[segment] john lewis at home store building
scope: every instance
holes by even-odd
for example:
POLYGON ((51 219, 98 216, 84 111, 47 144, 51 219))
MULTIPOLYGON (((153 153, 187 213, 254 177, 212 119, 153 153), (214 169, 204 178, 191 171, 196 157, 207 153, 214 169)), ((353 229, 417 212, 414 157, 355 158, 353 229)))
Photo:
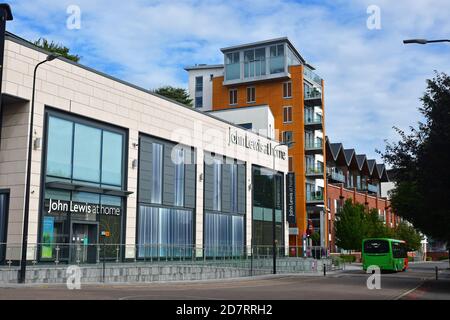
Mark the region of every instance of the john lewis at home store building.
MULTIPOLYGON (((82 258, 84 262, 96 262, 96 253, 93 244, 102 243, 120 245, 109 247, 108 258, 124 261, 177 254, 200 257, 216 256, 224 253, 236 255, 246 254, 250 246, 270 246, 272 242, 272 213, 275 205, 276 236, 280 245, 287 243, 288 229, 285 212, 285 177, 288 170, 287 148, 274 141, 239 127, 157 96, 145 90, 67 60, 60 58, 41 64, 37 69, 32 138, 31 169, 29 195, 27 260, 41 263, 58 261, 70 263, 74 260, 73 244, 86 247, 82 258)), ((5 39, 2 89, 0 152, 0 263, 20 261, 24 226, 29 132, 34 67, 49 54, 8 32, 5 39)))

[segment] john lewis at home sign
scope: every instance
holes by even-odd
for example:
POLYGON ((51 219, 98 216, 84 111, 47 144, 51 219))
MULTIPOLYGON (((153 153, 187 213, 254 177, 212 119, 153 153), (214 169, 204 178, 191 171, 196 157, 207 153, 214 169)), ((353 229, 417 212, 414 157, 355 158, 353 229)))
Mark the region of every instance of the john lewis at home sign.
POLYGON ((64 212, 72 214, 90 214, 107 215, 111 215, 120 216, 120 207, 114 206, 108 206, 96 204, 83 203, 79 202, 67 201, 49 199, 48 209, 48 213, 57 213, 64 212))
POLYGON ((275 146, 270 141, 268 142, 261 141, 260 139, 253 139, 249 137, 246 132, 244 135, 240 135, 237 131, 233 131, 230 126, 229 131, 229 144, 233 144, 241 146, 254 151, 266 154, 270 156, 274 154, 278 158, 285 160, 286 158, 286 152, 278 149, 273 150, 275 146))

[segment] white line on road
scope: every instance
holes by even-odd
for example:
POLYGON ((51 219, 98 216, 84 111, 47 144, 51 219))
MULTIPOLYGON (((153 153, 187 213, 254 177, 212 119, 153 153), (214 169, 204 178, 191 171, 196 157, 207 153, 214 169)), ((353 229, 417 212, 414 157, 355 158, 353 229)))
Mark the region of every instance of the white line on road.
POLYGON ((399 300, 404 297, 413 292, 423 285, 424 283, 424 281, 421 282, 421 283, 412 289, 409 290, 405 292, 399 296, 393 299, 395 300, 399 300))

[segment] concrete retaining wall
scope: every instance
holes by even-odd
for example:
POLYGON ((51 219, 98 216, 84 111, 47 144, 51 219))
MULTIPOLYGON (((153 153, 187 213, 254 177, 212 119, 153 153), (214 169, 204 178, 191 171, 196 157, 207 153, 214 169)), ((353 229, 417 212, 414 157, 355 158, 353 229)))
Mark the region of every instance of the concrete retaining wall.
MULTIPOLYGON (((248 260, 240 261, 211 261, 197 264, 181 263, 129 264, 125 263, 107 264, 105 268, 105 283, 143 282, 199 280, 234 278, 270 274, 273 266, 271 259, 261 259, 252 261, 248 260)), ((45 265, 27 266, 26 283, 66 283, 67 279, 74 272, 68 272, 68 265, 51 266, 45 265)), ((327 269, 331 269, 331 260, 326 259, 322 260, 306 259, 301 258, 295 259, 277 259, 277 273, 284 273, 308 272, 309 273, 322 272, 323 263, 327 265, 327 269)), ((86 265, 80 266, 81 278, 81 283, 97 283, 103 281, 103 269, 101 264, 97 265, 86 265)), ((0 284, 6 284, 17 283, 18 279, 19 267, 0 267, 0 284)))

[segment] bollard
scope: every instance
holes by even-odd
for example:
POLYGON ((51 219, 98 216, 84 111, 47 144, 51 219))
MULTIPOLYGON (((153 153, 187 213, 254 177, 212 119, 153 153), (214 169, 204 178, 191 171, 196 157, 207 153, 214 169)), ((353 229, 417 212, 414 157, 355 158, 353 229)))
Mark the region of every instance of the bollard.
POLYGON ((437 281, 438 279, 438 268, 439 267, 435 266, 435 275, 437 281))
POLYGON ((323 273, 325 277, 326 275, 326 264, 323 264, 323 273))

